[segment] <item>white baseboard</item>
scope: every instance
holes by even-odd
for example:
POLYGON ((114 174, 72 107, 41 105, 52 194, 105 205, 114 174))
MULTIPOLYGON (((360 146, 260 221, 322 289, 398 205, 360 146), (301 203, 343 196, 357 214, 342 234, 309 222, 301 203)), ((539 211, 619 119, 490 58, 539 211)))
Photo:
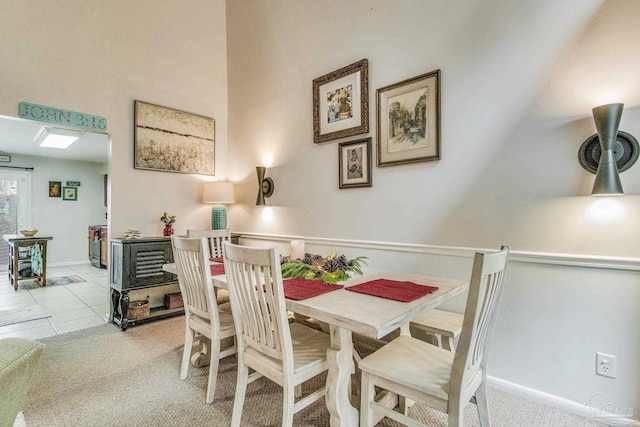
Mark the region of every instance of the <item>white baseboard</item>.
POLYGON ((612 426, 640 426, 640 421, 630 418, 634 413, 627 413, 626 408, 623 414, 616 414, 608 412, 583 404, 523 386, 491 376, 487 376, 487 384, 491 387, 523 398, 527 400, 557 408, 565 412, 579 416, 594 421, 606 424, 612 426))

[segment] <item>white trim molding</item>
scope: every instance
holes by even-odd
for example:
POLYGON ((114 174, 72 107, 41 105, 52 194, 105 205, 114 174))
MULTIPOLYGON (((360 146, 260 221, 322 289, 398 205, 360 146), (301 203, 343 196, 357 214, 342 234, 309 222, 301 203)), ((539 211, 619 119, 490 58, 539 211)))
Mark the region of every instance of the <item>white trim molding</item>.
POLYGON ((603 423, 610 426, 640 426, 640 421, 630 418, 633 414, 633 410, 625 410, 620 413, 615 413, 607 412, 599 408, 576 402, 550 394, 526 387, 488 375, 487 378, 487 385, 494 388, 523 398, 527 400, 557 408, 565 412, 583 417, 591 421, 603 423))
MULTIPOLYGON (((416 244, 340 239, 302 236, 240 232, 234 232, 247 239, 283 242, 288 242, 292 240, 303 240, 307 243, 324 246, 337 247, 363 248, 373 250, 425 254, 451 257, 472 258, 476 252, 489 252, 496 249, 456 247, 416 244)), ((511 249, 509 261, 526 263, 555 265, 588 268, 634 271, 640 271, 640 258, 608 257, 604 256, 548 253, 518 251, 511 249)))

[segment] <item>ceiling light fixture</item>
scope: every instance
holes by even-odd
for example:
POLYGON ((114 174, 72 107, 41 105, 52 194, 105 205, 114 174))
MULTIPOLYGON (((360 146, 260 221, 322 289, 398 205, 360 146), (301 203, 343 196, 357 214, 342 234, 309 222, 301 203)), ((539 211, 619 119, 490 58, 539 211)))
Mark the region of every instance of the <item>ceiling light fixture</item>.
POLYGON ((36 138, 36 143, 43 147, 49 148, 64 149, 68 148, 72 144, 82 135, 82 132, 57 128, 43 127, 36 138))

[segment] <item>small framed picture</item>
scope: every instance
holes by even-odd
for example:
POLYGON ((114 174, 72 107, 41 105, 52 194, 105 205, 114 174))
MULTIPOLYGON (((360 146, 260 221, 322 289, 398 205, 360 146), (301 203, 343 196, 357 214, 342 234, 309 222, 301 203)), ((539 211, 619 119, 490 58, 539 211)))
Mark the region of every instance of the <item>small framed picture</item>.
POLYGON ((62 192, 62 183, 59 181, 49 181, 49 197, 61 197, 62 192))
POLYGON ((314 143, 320 143, 365 133, 369 132, 368 93, 368 60, 364 59, 313 80, 314 143))
POLYGON ((78 188, 76 187, 70 187, 66 186, 62 188, 63 200, 67 200, 76 201, 77 199, 77 192, 78 188))
POLYGON ((436 70, 381 88, 377 90, 377 166, 386 166, 436 160, 440 160, 440 70, 436 70))
POLYGON ((372 170, 371 137, 343 143, 339 143, 339 188, 372 187, 372 178, 371 174, 372 170))

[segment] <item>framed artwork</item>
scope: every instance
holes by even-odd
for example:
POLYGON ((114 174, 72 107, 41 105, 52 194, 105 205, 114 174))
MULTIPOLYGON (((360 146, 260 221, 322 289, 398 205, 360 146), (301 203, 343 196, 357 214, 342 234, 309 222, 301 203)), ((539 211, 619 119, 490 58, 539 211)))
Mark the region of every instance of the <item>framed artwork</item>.
POLYGON ((215 123, 214 119, 151 104, 135 100, 134 113, 135 132, 134 137, 134 168, 162 171, 209 175, 215 175, 215 123))
POLYGON ((49 181, 49 197, 61 197, 62 187, 62 183, 59 181, 49 181))
POLYGON ((440 70, 436 70, 378 89, 377 93, 377 166, 385 166, 435 160, 440 160, 440 70))
POLYGON ((62 198, 63 200, 67 200, 76 201, 77 199, 77 192, 78 188, 76 187, 68 187, 66 186, 62 188, 62 198))
POLYGON ((368 89, 368 60, 364 59, 313 80, 314 143, 319 143, 369 132, 368 89))
POLYGON ((339 188, 372 187, 372 166, 371 137, 353 141, 340 143, 339 146, 339 188))

